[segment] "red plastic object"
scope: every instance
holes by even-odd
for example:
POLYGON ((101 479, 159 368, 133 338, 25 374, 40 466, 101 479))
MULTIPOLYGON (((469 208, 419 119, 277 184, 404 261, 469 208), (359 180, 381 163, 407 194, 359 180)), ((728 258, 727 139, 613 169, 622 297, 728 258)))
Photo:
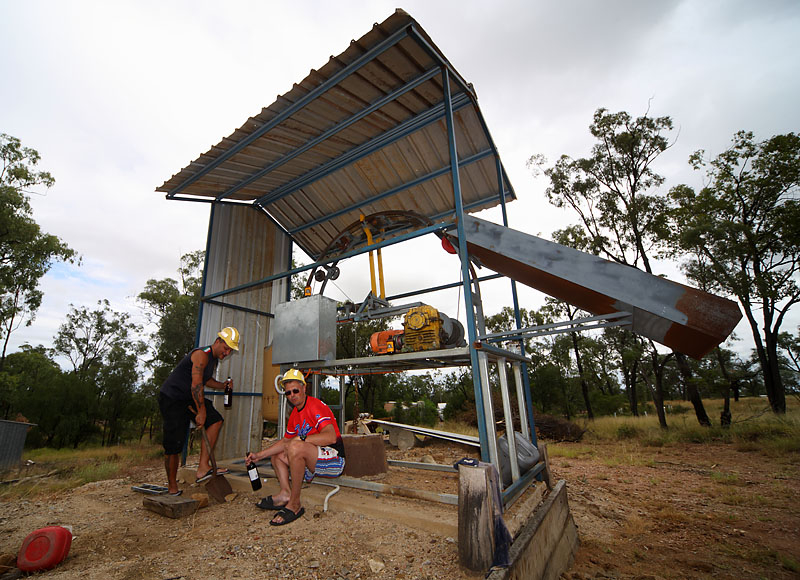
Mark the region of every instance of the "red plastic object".
POLYGON ((457 254, 456 250, 452 244, 448 239, 448 238, 443 236, 441 239, 441 243, 442 247, 447 253, 452 254, 457 254))
POLYGON ((19 551, 17 562, 17 567, 24 572, 30 572, 51 569, 63 561, 69 553, 72 539, 72 534, 68 529, 60 526, 50 526, 34 531, 26 537, 19 551))

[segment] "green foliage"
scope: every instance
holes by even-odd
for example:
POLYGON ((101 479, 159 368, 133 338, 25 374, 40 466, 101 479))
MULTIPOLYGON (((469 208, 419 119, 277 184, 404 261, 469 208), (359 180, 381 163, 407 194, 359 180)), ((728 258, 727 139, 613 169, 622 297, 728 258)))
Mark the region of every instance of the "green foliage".
POLYGON ((614 394, 605 394, 598 390, 593 390, 590 394, 593 409, 596 416, 612 415, 616 413, 624 413, 628 412, 627 399, 625 395, 620 393, 614 394))
POLYGON ((33 218, 28 196, 29 190, 40 186, 48 189, 55 183, 50 173, 34 170, 40 159, 39 154, 33 149, 22 146, 19 139, 5 134, 0 134, 0 227, 0 337, 3 341, 2 352, 0 356, 0 371, 5 361, 7 345, 11 334, 23 324, 30 325, 42 301, 42 293, 38 288, 39 281, 57 261, 74 261, 77 254, 57 237, 43 232, 33 218))
POLYGON ((149 322, 156 325, 157 329, 149 345, 151 358, 149 365, 153 373, 153 385, 160 386, 174 367, 195 345, 200 296, 202 285, 202 268, 204 261, 204 251, 196 251, 181 256, 179 270, 179 279, 166 278, 160 280, 152 279, 148 280, 145 289, 136 297, 143 305, 149 322))
POLYGON ((686 185, 675 186, 670 193, 674 206, 670 216, 673 235, 669 237, 674 250, 687 253, 690 257, 682 266, 688 278, 706 289, 737 297, 747 315, 755 343, 768 397, 775 413, 785 412, 785 394, 776 354, 780 327, 788 310, 800 301, 800 287, 797 276, 800 271, 800 200, 797 195, 800 187, 800 135, 793 133, 775 136, 762 142, 755 142, 753 133, 741 131, 734 135, 732 146, 708 163, 704 159, 704 152, 698 150, 689 160, 696 169, 706 169, 706 185, 698 192, 686 185))
POLYGON ((549 201, 558 207, 570 207, 577 213, 585 231, 584 250, 637 268, 641 264, 646 271, 651 272, 648 253, 660 244, 660 238, 665 226, 666 212, 666 198, 654 191, 665 181, 663 177, 654 172, 651 164, 670 146, 666 134, 674 128, 670 117, 651 118, 646 115, 635 119, 625 112, 612 113, 601 107, 595 112, 590 131, 597 142, 588 158, 573 159, 565 155, 544 173, 552 182, 546 193, 549 201))
POLYGON ((142 329, 131 322, 129 314, 114 311, 107 300, 98 301, 99 308, 90 311, 85 307, 72 307, 54 340, 53 352, 65 356, 72 363, 73 371, 63 378, 70 387, 89 399, 85 407, 75 408, 69 423, 61 422, 56 432, 60 442, 65 439, 76 446, 87 439, 94 431, 95 420, 100 419, 103 425, 102 434, 104 443, 116 442, 120 439, 122 427, 126 419, 131 419, 132 403, 138 388, 139 373, 138 364, 147 347, 136 338, 142 329))
MULTIPOLYGON (((337 358, 356 358, 370 356, 370 338, 373 333, 384 330, 390 326, 391 318, 341 324, 337 328, 337 358)), ((357 390, 358 396, 358 413, 372 413, 386 401, 390 399, 385 394, 388 387, 393 379, 385 375, 373 374, 354 376, 347 384, 347 394, 357 390)), ((349 412, 347 416, 352 416, 349 412)))
POLYGON ((640 435, 640 431, 634 426, 629 424, 625 424, 618 427, 616 434, 617 438, 621 440, 628 439, 635 439, 640 435))
POLYGON ((34 348, 26 345, 18 352, 9 354, 4 367, 0 374, 0 407, 3 411, 2 419, 15 419, 12 413, 20 413, 30 421, 36 423, 41 409, 50 404, 50 398, 56 382, 61 374, 61 370, 55 362, 49 358, 46 349, 41 346, 34 348))
POLYGON ((393 411, 393 415, 396 422, 413 425, 420 425, 429 427, 433 427, 437 425, 439 420, 438 410, 436 404, 426 398, 419 401, 413 402, 406 402, 403 404, 398 404, 393 411))

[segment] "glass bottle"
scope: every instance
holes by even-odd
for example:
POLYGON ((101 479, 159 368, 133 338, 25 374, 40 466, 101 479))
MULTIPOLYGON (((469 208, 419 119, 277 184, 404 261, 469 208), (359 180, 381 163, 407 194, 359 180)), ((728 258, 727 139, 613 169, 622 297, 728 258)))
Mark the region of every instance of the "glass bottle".
POLYGON ((224 408, 232 408, 232 397, 233 393, 231 381, 230 375, 225 382, 224 395, 224 408))
POLYGON ((255 462, 251 462, 247 468, 248 474, 251 484, 253 491, 257 491, 262 487, 262 483, 259 475, 257 467, 255 462))

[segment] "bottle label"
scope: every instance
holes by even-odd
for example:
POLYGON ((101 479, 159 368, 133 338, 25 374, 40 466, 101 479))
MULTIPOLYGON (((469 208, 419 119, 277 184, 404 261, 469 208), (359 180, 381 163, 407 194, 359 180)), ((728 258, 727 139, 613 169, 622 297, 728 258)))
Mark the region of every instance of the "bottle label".
POLYGON ((255 481, 258 480, 259 476, 257 469, 253 467, 252 466, 249 470, 248 468, 248 474, 251 481, 255 481))

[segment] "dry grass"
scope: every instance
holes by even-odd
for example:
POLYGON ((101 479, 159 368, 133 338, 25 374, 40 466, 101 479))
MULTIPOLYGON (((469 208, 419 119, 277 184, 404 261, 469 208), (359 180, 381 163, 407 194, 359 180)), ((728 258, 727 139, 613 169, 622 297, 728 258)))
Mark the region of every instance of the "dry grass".
POLYGON ((800 401, 791 398, 787 400, 787 413, 781 416, 773 414, 765 398, 743 398, 736 402, 731 402, 733 422, 729 428, 722 428, 717 421, 723 406, 723 400, 705 400, 704 405, 710 418, 718 424, 707 427, 701 426, 697 420, 693 408, 688 401, 672 401, 665 404, 667 412, 667 429, 661 429, 656 415, 651 413, 646 416, 611 416, 598 418, 586 424, 588 430, 585 436, 588 441, 621 441, 648 447, 662 447, 667 445, 693 443, 722 442, 734 444, 740 451, 755 451, 781 457, 788 453, 800 451, 800 401))
POLYGON ((72 449, 54 449, 44 448, 28 451, 23 454, 22 465, 19 469, 7 471, 2 476, 3 483, 0 487, 0 498, 5 500, 22 497, 33 496, 75 488, 91 482, 123 477, 133 472, 138 466, 160 462, 163 455, 163 449, 158 445, 126 445, 124 446, 72 449))

